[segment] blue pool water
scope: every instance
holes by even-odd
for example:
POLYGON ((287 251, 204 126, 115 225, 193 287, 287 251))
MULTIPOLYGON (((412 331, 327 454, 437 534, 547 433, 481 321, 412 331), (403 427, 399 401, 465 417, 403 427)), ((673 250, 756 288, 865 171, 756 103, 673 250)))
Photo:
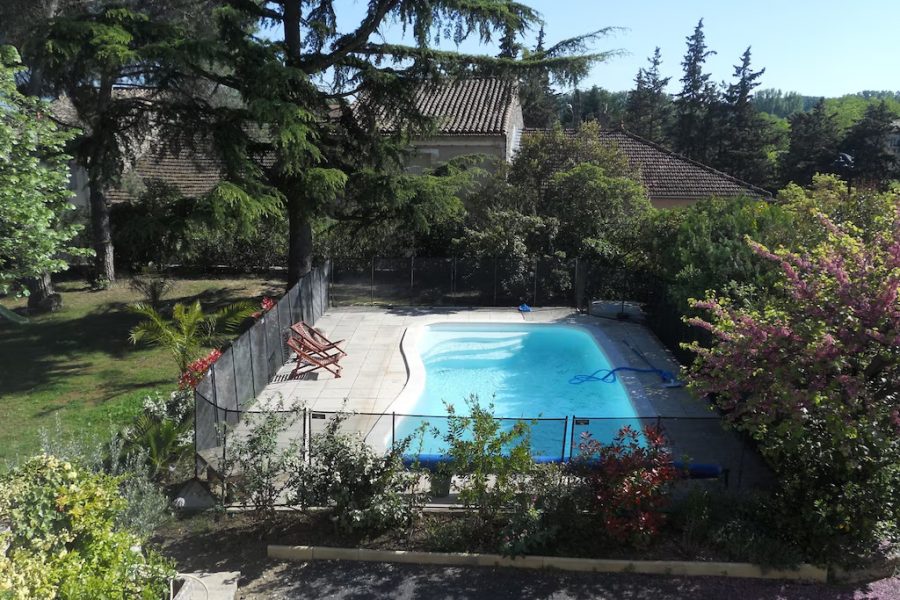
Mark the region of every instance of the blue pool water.
MULTIPOLYGON (((575 432, 588 429, 594 435, 610 439, 622 424, 636 424, 636 414, 624 388, 618 381, 610 383, 597 382, 575 385, 569 383, 573 376, 613 367, 591 334, 579 328, 561 325, 526 324, 435 324, 426 327, 418 342, 418 349, 425 368, 425 388, 409 413, 421 415, 446 415, 445 403, 453 405, 458 414, 468 414, 466 399, 475 393, 483 406, 492 401, 496 417, 560 419, 556 421, 540 421, 532 426, 532 447, 535 454, 559 457, 571 440, 572 416, 589 417, 615 417, 615 422, 595 423, 589 428, 583 426, 575 432), (568 442, 564 431, 564 417, 569 417, 568 442)), ((416 419, 406 418, 397 423, 398 438, 410 434, 419 423, 416 419)), ((428 435, 422 452, 430 453, 441 452, 441 442, 428 435)), ((440 427, 441 423, 432 419, 430 425, 440 427)))

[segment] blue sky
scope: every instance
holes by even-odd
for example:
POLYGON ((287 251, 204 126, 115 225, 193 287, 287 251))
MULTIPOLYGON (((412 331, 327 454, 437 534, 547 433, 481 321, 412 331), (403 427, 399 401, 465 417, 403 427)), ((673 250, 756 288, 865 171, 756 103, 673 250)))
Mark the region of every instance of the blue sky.
MULTIPOLYGON (((686 36, 690 35, 699 18, 704 18, 707 45, 718 54, 709 58, 707 68, 715 81, 729 80, 740 55, 748 45, 752 47, 755 68, 766 67, 761 87, 796 91, 809 95, 835 96, 867 89, 900 90, 900 0, 758 0, 740 3, 730 0, 629 0, 615 2, 600 0, 521 0, 544 15, 548 42, 607 26, 620 26, 628 29, 596 44, 598 49, 622 49, 629 54, 597 66, 582 87, 596 84, 611 90, 631 90, 634 76, 657 45, 662 50, 664 76, 672 76, 670 91, 677 91, 686 36)), ((339 25, 349 28, 364 14, 367 0, 336 0, 339 25)), ((400 41, 402 33, 397 26, 383 28, 382 33, 390 41, 400 41)), ((460 48, 468 52, 480 51, 492 54, 497 50, 468 42, 460 48)))

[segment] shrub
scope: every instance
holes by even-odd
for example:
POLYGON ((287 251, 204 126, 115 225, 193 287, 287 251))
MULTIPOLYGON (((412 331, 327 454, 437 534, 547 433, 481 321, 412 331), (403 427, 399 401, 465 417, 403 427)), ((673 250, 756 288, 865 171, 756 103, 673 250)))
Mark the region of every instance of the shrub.
POLYGON ((409 526, 424 504, 425 495, 416 490, 421 474, 416 470, 407 470, 403 463, 403 458, 412 443, 412 438, 407 438, 397 443, 384 455, 379 455, 357 433, 345 434, 339 430, 348 415, 338 414, 330 421, 323 432, 313 436, 310 442, 310 462, 300 465, 292 479, 292 503, 302 507, 329 506, 333 508, 333 519, 338 530, 345 532, 380 532, 391 528, 409 526))
POLYGON ((130 456, 138 453, 145 463, 151 478, 158 479, 165 477, 172 470, 186 457, 193 442, 193 397, 189 390, 179 390, 172 392, 167 399, 159 391, 147 396, 143 400, 143 412, 127 427, 122 432, 125 453, 130 456))
POLYGON ((441 451, 451 459, 446 467, 458 480, 459 498, 466 508, 475 508, 479 528, 495 526, 501 511, 509 510, 524 492, 522 485, 525 479, 535 469, 530 449, 530 425, 520 420, 506 431, 499 420, 494 417, 492 403, 483 408, 475 395, 466 400, 470 416, 458 415, 452 405, 445 405, 448 415, 446 432, 435 431, 435 435, 442 435, 446 447, 441 451))
POLYGON ((179 390, 190 390, 195 389, 203 379, 210 368, 222 355, 221 351, 217 349, 213 349, 204 357, 199 358, 187 364, 186 368, 181 374, 178 382, 179 390))
POLYGON ((226 459, 223 468, 227 480, 231 482, 223 497, 224 501, 233 500, 239 504, 248 505, 265 517, 270 517, 289 486, 289 476, 302 468, 302 449, 301 440, 290 436, 289 432, 298 420, 298 413, 294 411, 285 411, 279 402, 275 407, 264 412, 250 414, 244 419, 240 430, 226 426, 225 432, 227 447, 226 459))
POLYGON ((119 491, 120 480, 106 475, 89 473, 52 456, 42 455, 31 460, 0 478, 0 522, 5 528, 0 534, 0 595, 18 598, 162 598, 168 592, 168 581, 174 574, 173 564, 150 549, 142 548, 143 539, 116 524, 126 504, 119 491))
POLYGON ((725 559, 782 568, 795 566, 804 560, 803 555, 796 546, 779 535, 779 528, 772 515, 770 502, 766 496, 738 497, 694 488, 688 495, 673 503, 671 511, 671 524, 684 550, 692 554, 713 552, 725 559))
POLYGON ((698 355, 692 371, 693 388, 713 398, 734 426, 756 438, 762 453, 778 475, 779 484, 773 509, 780 517, 779 530, 813 556, 824 561, 869 553, 900 520, 900 505, 895 501, 900 489, 900 384, 900 296, 900 195, 893 195, 873 231, 863 232, 849 223, 840 228, 820 213, 819 221, 828 238, 802 253, 768 249, 751 241, 750 248, 760 257, 778 267, 781 274, 776 292, 747 307, 734 306, 725 299, 712 297, 695 305, 709 312, 709 320, 694 319, 690 322, 709 331, 715 340, 711 347, 690 346, 698 355))
POLYGON ((659 533, 664 517, 663 511, 668 505, 670 487, 677 475, 665 446, 664 438, 658 429, 647 427, 640 433, 629 426, 624 426, 610 444, 604 444, 585 434, 579 444, 579 457, 574 465, 575 470, 583 477, 589 491, 589 502, 587 508, 597 522, 598 529, 615 542, 643 546, 659 533))
POLYGON ((153 273, 148 270, 141 275, 133 277, 130 282, 130 286, 132 290, 142 295, 145 303, 155 310, 159 310, 161 306, 163 297, 173 289, 174 285, 174 281, 166 278, 158 273, 153 273))
POLYGON ((567 548, 574 550, 581 545, 581 535, 585 528, 582 508, 585 504, 585 488, 580 478, 572 477, 565 466, 554 464, 535 465, 529 478, 524 484, 523 494, 519 495, 517 504, 506 515, 506 521, 499 533, 499 551, 506 556, 547 553, 552 553, 567 548))
POLYGON ((57 419, 55 430, 51 432, 44 430, 40 431, 41 449, 43 453, 71 463, 79 468, 92 473, 113 476, 119 481, 119 493, 127 504, 117 517, 117 526, 132 531, 141 536, 149 536, 168 515, 168 499, 151 476, 145 451, 141 448, 126 449, 125 441, 120 433, 111 428, 106 439, 86 438, 66 434, 57 419))

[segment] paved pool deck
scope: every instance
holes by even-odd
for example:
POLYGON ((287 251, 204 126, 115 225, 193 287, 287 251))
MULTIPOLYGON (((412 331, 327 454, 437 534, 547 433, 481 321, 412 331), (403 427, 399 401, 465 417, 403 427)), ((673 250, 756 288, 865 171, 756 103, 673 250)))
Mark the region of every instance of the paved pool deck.
MULTIPOLYGON (((393 438, 396 424, 405 412, 411 412, 407 401, 412 394, 402 394, 410 379, 402 342, 408 329, 435 323, 519 323, 524 322, 566 324, 580 327, 591 333, 602 347, 612 365, 646 368, 647 364, 632 349, 638 349, 654 367, 678 374, 681 366, 649 329, 638 322, 581 314, 569 308, 540 308, 524 314, 514 309, 401 307, 349 307, 330 309, 316 324, 316 328, 332 340, 340 340, 348 355, 341 359, 342 375, 339 379, 322 369, 297 379, 289 379, 294 363, 285 364, 258 397, 253 410, 270 410, 278 408, 304 408, 310 411, 310 431, 320 431, 330 410, 358 413, 349 418, 347 427, 361 433, 374 448, 385 450, 393 438)), ((730 487, 744 488, 768 485, 769 473, 757 453, 731 431, 726 430, 714 411, 684 388, 665 387, 657 374, 625 372, 619 374, 642 425, 659 422, 665 432, 670 452, 675 460, 720 467, 731 473, 730 487)), ((560 437, 564 453, 567 443, 574 447, 582 432, 604 427, 602 409, 595 414, 578 415, 576 422, 569 419, 566 437, 560 437)), ((533 417, 554 415, 540 415, 541 409, 537 406, 533 417)), ((286 436, 295 435, 296 431, 287 431, 286 436)))
MULTIPOLYGON (((407 328, 449 322, 514 323, 528 322, 578 325, 591 332, 601 345, 614 366, 648 367, 631 348, 638 348, 656 368, 677 373, 680 367, 674 357, 647 328, 638 323, 585 315, 568 308, 541 308, 523 314, 514 309, 397 307, 393 308, 331 308, 316 324, 316 328, 333 340, 342 340, 347 356, 341 359, 342 375, 339 379, 322 369, 301 379, 288 379, 295 363, 291 362, 280 369, 273 381, 259 396, 257 408, 271 407, 280 402, 286 407, 304 407, 310 410, 325 411, 345 410, 366 413, 386 413, 398 409, 396 402, 407 383, 409 374, 401 343, 407 328)), ((664 388, 656 374, 622 373, 621 378, 640 417, 708 417, 713 415, 705 404, 699 401, 683 388, 664 388)))

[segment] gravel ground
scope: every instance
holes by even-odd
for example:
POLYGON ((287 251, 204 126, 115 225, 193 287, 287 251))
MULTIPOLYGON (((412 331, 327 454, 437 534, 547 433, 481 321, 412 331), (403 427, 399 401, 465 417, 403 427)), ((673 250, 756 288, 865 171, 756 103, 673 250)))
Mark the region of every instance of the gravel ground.
POLYGON ((350 599, 387 598, 401 600, 476 599, 480 600, 529 599, 575 600, 587 599, 636 600, 702 599, 751 600, 825 600, 900 599, 900 578, 887 579, 868 584, 846 587, 713 577, 672 577, 620 574, 581 574, 492 568, 431 567, 397 564, 327 561, 303 563, 283 563, 271 561, 248 582, 243 577, 238 597, 243 600, 350 599))

